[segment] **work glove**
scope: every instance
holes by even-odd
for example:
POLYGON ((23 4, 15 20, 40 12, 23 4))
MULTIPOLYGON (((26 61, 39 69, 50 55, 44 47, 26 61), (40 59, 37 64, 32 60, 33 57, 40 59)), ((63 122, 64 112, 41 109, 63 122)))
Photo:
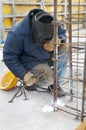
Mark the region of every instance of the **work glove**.
MULTIPOLYGON (((54 51, 54 39, 53 39, 49 41, 44 44, 43 47, 46 51, 50 52, 54 51)), ((58 45, 59 47, 61 43, 61 40, 59 38, 58 45)))
POLYGON ((23 79, 25 84, 27 85, 25 86, 30 86, 37 82, 39 79, 38 77, 34 76, 34 74, 33 74, 29 71, 30 72, 26 73, 23 79))

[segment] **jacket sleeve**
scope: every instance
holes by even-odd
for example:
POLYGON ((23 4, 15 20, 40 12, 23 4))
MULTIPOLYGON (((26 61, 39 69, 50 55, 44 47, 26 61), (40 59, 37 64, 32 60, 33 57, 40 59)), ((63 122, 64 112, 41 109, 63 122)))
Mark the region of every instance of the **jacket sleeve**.
POLYGON ((24 75, 28 72, 27 71, 24 67, 20 62, 19 57, 22 53, 23 51, 23 46, 22 48, 23 44, 23 43, 18 40, 18 39, 13 32, 10 32, 7 37, 6 42, 3 49, 3 58, 4 62, 11 72, 12 71, 15 75, 16 76, 21 79, 23 79, 24 75))
POLYGON ((62 41, 60 42, 65 43, 66 43, 66 30, 59 25, 58 28, 58 35, 61 40, 62 38, 62 41))

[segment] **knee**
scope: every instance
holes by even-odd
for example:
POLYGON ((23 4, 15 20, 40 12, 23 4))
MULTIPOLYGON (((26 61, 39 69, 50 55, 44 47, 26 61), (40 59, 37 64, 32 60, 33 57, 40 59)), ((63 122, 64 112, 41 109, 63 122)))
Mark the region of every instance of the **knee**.
POLYGON ((66 43, 62 45, 61 44, 61 49, 66 53, 68 53, 68 45, 67 47, 66 43))
POLYGON ((49 77, 47 80, 48 86, 54 83, 54 81, 53 77, 49 77))

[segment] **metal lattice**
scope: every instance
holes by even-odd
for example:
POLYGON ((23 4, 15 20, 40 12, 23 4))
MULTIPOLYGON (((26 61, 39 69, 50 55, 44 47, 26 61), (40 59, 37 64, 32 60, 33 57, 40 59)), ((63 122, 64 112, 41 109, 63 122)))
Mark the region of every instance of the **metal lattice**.
MULTIPOLYGON (((63 62, 68 62, 67 69, 67 73, 65 77, 61 77, 59 78, 63 78, 64 82, 62 85, 62 86, 67 93, 65 100, 68 100, 68 98, 69 96, 69 101, 68 101, 66 107, 65 105, 64 109, 62 108, 58 108, 58 105, 57 108, 70 114, 75 116, 76 118, 80 118, 82 122, 86 115, 86 79, 86 30, 86 25, 84 29, 81 29, 80 24, 82 23, 85 25, 84 23, 86 23, 86 19, 85 17, 81 19, 80 16, 80 7, 81 3, 80 0, 78 0, 77 10, 78 12, 78 14, 75 18, 73 15, 72 5, 72 1, 70 0, 68 0, 66 4, 67 6, 67 19, 65 19, 62 21, 60 23, 65 26, 66 24, 67 26, 67 43, 64 45, 68 47, 68 61, 60 61, 63 62), (73 25, 74 23, 76 27, 77 26, 76 30, 74 30, 73 25)), ((55 30, 55 41, 54 58, 54 76, 55 74, 54 85, 55 89, 54 94, 54 103, 57 95, 57 99, 58 97, 58 92, 56 88, 58 87, 56 83, 57 79, 58 79, 58 75, 56 75, 56 70, 55 68, 58 68, 58 66, 56 66, 59 61, 58 56, 58 49, 55 49, 59 47, 55 44, 58 43, 58 37, 56 37, 57 32, 55 30), (57 57, 56 55, 57 53, 57 57)), ((58 13, 57 8, 58 2, 57 4, 56 0, 54 2, 54 15, 56 17, 54 18, 58 17, 58 13)), ((55 22, 54 24, 56 28, 56 23, 58 23, 55 18, 55 22)), ((64 69, 63 67, 62 69, 64 69)))

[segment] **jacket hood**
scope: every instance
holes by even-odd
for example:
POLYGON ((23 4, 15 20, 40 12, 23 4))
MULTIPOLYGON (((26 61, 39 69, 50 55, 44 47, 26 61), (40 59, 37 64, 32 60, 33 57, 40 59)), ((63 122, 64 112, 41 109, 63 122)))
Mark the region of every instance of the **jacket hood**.
POLYGON ((38 12, 43 10, 40 9, 32 9, 27 15, 24 19, 23 21, 22 21, 17 25, 13 27, 11 31, 15 32, 19 34, 26 35, 26 34, 30 35, 32 31, 31 30, 31 18, 38 12), (19 30, 19 31, 18 32, 18 30, 19 30))

